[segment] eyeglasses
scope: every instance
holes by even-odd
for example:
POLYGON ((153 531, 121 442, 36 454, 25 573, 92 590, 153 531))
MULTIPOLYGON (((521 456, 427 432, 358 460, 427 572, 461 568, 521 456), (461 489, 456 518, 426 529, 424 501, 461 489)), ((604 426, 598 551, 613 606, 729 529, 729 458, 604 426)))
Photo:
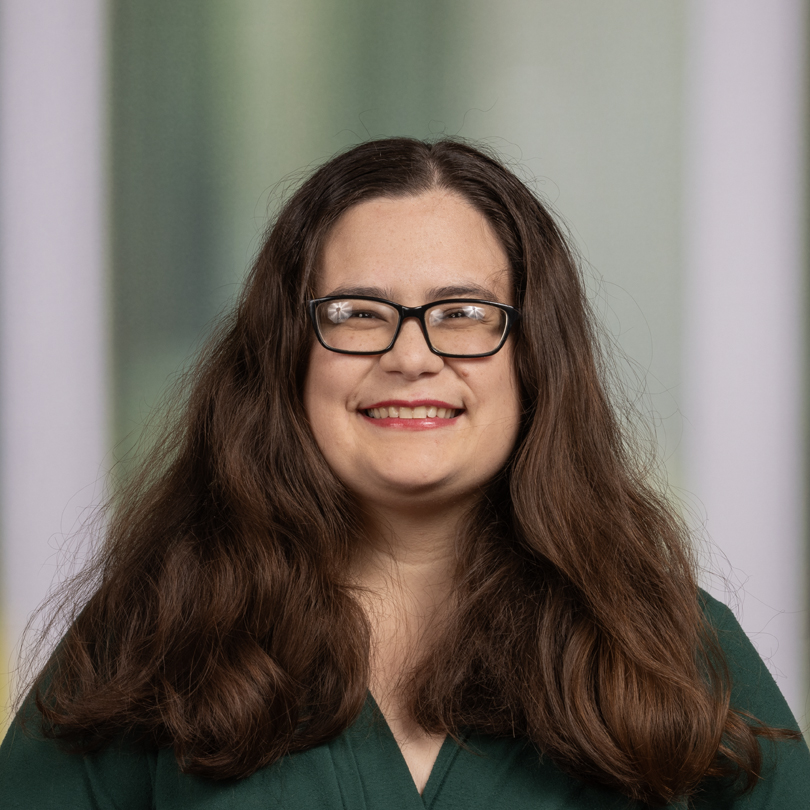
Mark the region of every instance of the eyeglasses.
POLYGON ((474 299, 449 299, 432 302, 416 307, 407 307, 384 299, 364 296, 330 296, 308 301, 308 310, 319 342, 325 349, 346 354, 382 354, 391 350, 399 334, 404 318, 417 318, 428 346, 433 353, 445 357, 484 357, 495 354, 502 348, 513 324, 519 317, 519 311, 509 305, 474 299))

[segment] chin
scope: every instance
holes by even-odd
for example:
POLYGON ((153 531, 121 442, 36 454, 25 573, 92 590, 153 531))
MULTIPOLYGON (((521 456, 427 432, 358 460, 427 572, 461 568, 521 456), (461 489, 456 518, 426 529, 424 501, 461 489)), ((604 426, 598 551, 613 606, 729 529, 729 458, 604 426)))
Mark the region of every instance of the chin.
POLYGON ((404 475, 399 477, 384 476, 380 478, 379 489, 405 495, 430 494, 437 495, 446 489, 451 488, 448 481, 444 478, 433 476, 428 478, 423 476, 404 475))
POLYGON ((405 501, 411 508, 427 508, 443 506, 450 502, 457 502, 472 498, 480 489, 479 485, 461 482, 435 476, 429 478, 409 476, 396 477, 398 478, 387 477, 380 479, 369 499, 381 505, 401 507, 405 501))

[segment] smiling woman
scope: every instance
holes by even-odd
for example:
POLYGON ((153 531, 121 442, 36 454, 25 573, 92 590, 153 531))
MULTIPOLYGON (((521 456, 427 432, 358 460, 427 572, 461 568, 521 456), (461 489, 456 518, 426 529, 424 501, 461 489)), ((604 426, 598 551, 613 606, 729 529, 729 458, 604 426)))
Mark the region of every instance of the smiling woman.
POLYGON ((289 200, 266 237, 237 308, 216 334, 191 377, 187 406, 141 473, 113 505, 105 547, 68 595, 70 627, 39 675, 0 751, 0 788, 7 807, 75 807, 493 808, 673 806, 752 808, 800 806, 810 788, 810 755, 773 680, 728 610, 698 589, 685 529, 665 498, 650 485, 606 397, 591 321, 575 262, 557 224, 536 197, 493 157, 462 143, 393 139, 360 145, 319 168, 289 200), (96 583, 88 600, 79 597, 86 582, 96 583))

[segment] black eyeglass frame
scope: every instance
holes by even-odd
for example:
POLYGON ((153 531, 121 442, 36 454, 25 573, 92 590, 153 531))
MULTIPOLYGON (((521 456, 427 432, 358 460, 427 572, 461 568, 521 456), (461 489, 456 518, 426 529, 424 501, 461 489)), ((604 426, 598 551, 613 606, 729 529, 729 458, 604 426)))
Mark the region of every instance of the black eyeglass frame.
POLYGON ((424 337, 429 350, 438 356, 452 358, 478 358, 491 356, 500 351, 507 339, 513 326, 520 318, 520 311, 509 305, 481 299, 459 298, 441 299, 416 307, 408 307, 383 298, 359 295, 334 295, 308 300, 307 305, 309 314, 318 341, 326 350, 349 355, 380 355, 391 351, 400 333, 403 322, 408 318, 416 318, 419 322, 424 337), (348 300, 346 299, 368 301, 386 304, 397 311, 399 319, 391 341, 387 347, 378 351, 354 351, 339 349, 327 345, 322 336, 317 321, 316 310, 318 305, 331 301, 348 300), (454 303, 473 304, 483 304, 497 308, 504 312, 506 317, 506 324, 498 346, 491 351, 478 354, 455 354, 440 351, 432 345, 425 321, 425 312, 437 305, 454 303))

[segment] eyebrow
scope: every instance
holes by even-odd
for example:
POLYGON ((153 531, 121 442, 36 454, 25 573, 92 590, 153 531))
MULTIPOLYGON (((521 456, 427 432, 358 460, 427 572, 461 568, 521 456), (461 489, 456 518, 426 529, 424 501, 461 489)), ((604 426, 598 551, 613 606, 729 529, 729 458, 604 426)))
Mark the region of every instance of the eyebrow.
MULTIPOLYGON (((467 296, 473 296, 477 298, 498 302, 498 298, 491 289, 471 283, 456 285, 450 285, 432 288, 426 291, 427 302, 449 298, 467 296)), ((390 288, 384 288, 373 286, 340 286, 325 296, 365 296, 383 298, 393 301, 395 296, 390 288)))
POLYGON ((389 288, 384 288, 373 286, 341 286, 326 294, 325 297, 334 296, 364 296, 384 298, 389 300, 393 300, 393 291, 389 288))
POLYGON ((428 297, 433 300, 458 296, 466 296, 471 295, 479 298, 493 301, 497 301, 497 297, 493 291, 488 288, 475 284, 463 284, 430 288, 427 292, 428 297))

